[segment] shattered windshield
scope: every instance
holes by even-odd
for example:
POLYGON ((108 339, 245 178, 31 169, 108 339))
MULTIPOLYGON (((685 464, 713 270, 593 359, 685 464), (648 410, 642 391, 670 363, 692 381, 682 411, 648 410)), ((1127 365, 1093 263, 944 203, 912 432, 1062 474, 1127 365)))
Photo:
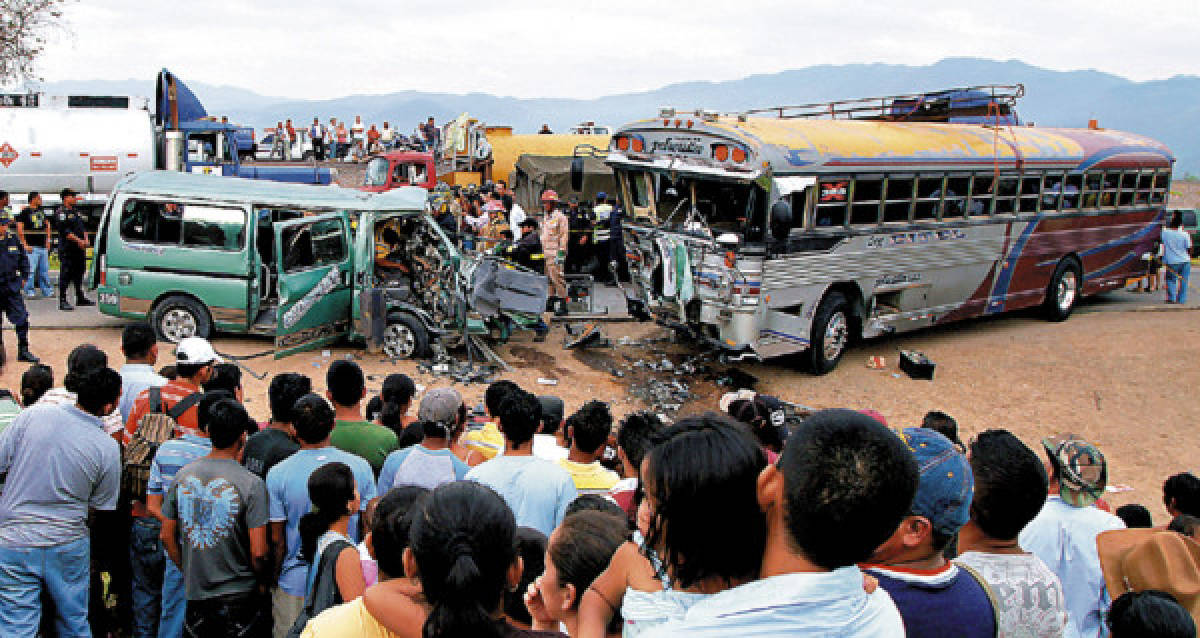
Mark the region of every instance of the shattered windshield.
POLYGON ((377 157, 370 160, 366 166, 365 181, 365 186, 383 186, 387 185, 389 173, 389 161, 385 158, 377 157))
POLYGON ((684 176, 663 175, 656 175, 654 194, 655 207, 658 218, 667 228, 689 231, 702 231, 703 225, 696 225, 702 219, 715 235, 725 232, 741 233, 746 230, 747 222, 760 217, 765 210, 766 195, 755 184, 684 176), (688 220, 693 208, 696 214, 688 220))

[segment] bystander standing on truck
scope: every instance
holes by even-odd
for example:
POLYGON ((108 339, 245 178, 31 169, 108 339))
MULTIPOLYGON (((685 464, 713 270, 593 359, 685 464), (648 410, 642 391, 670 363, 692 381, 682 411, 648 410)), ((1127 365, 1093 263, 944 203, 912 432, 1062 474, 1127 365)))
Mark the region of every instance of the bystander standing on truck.
POLYGON ((324 147, 325 129, 320 123, 318 118, 314 116, 312 125, 309 131, 309 135, 313 148, 314 156, 317 161, 322 161, 324 158, 324 147))
POLYGON ((76 292, 76 306, 92 306, 96 304, 84 296, 82 284, 86 261, 86 252, 89 246, 84 218, 75 207, 77 193, 67 187, 60 192, 61 206, 56 210, 55 223, 58 234, 60 270, 59 281, 60 310, 69 311, 74 309, 67 297, 68 286, 74 284, 76 292))
POLYGON ((24 288, 24 294, 28 297, 33 298, 35 287, 40 288, 44 297, 52 297, 53 291, 48 272, 49 266, 48 262, 51 243, 50 224, 41 209, 42 201, 40 193, 35 191, 28 194, 28 205, 24 207, 16 218, 17 235, 26 248, 29 260, 29 275, 24 288))
POLYGON ((274 131, 274 136, 272 142, 271 156, 274 156, 277 152, 281 160, 286 158, 286 144, 285 142, 286 132, 282 121, 278 121, 274 131))
POLYGON ((285 159, 292 159, 292 152, 295 147, 296 139, 297 139, 296 132, 291 119, 287 119, 285 122, 285 134, 284 141, 285 159))
POLYGON ((366 129, 361 119, 361 116, 355 116, 355 121, 351 127, 351 131, 354 145, 358 149, 365 149, 365 133, 366 129))
POLYGON ((380 132, 380 141, 385 151, 393 150, 395 146, 395 130, 389 127, 389 122, 385 121, 380 132))
MULTIPOLYGON (((28 350, 28 317, 21 291, 24 280, 29 274, 29 263, 24 246, 15 233, 8 231, 11 224, 10 212, 6 205, 7 193, 0 191, 0 261, 0 312, 6 315, 13 326, 18 338, 18 361, 36 363, 40 360, 28 350)), ((6 363, 6 355, 3 345, 2 336, 0 336, 0 368, 6 363)))
POLYGON ((339 153, 338 124, 336 118, 330 118, 328 130, 328 151, 327 155, 329 159, 336 161, 339 153))

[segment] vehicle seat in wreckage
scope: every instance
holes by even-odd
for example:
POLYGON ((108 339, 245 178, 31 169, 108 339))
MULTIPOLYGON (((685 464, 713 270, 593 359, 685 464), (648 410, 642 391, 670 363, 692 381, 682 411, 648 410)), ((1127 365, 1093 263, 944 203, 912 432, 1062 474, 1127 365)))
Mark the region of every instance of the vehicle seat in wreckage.
POLYGON ((498 257, 490 256, 482 258, 473 275, 470 303, 471 307, 485 316, 493 316, 502 312, 516 312, 534 314, 539 314, 544 311, 548 292, 548 281, 545 276, 498 257))

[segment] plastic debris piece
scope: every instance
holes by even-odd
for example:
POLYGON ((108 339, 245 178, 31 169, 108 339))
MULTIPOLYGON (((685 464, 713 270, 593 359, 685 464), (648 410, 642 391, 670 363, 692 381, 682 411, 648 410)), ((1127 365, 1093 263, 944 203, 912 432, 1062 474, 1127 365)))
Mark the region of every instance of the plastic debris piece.
POLYGON ((554 386, 558 384, 558 379, 542 378, 538 378, 536 382, 542 385, 554 386))

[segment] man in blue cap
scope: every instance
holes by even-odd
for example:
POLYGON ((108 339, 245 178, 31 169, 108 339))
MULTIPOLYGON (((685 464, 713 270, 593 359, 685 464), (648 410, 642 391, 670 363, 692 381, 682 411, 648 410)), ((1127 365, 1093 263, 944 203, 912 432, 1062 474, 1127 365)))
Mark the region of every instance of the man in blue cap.
POLYGON ((908 638, 932 638, 951 635, 967 638, 996 636, 996 621, 991 594, 981 580, 968 569, 946 560, 943 550, 968 521, 974 486, 973 474, 966 458, 952 442, 940 433, 923 428, 907 428, 903 433, 905 442, 913 453, 919 469, 919 482, 910 514, 903 519, 891 538, 878 548, 865 567, 889 594, 899 609, 908 638))

